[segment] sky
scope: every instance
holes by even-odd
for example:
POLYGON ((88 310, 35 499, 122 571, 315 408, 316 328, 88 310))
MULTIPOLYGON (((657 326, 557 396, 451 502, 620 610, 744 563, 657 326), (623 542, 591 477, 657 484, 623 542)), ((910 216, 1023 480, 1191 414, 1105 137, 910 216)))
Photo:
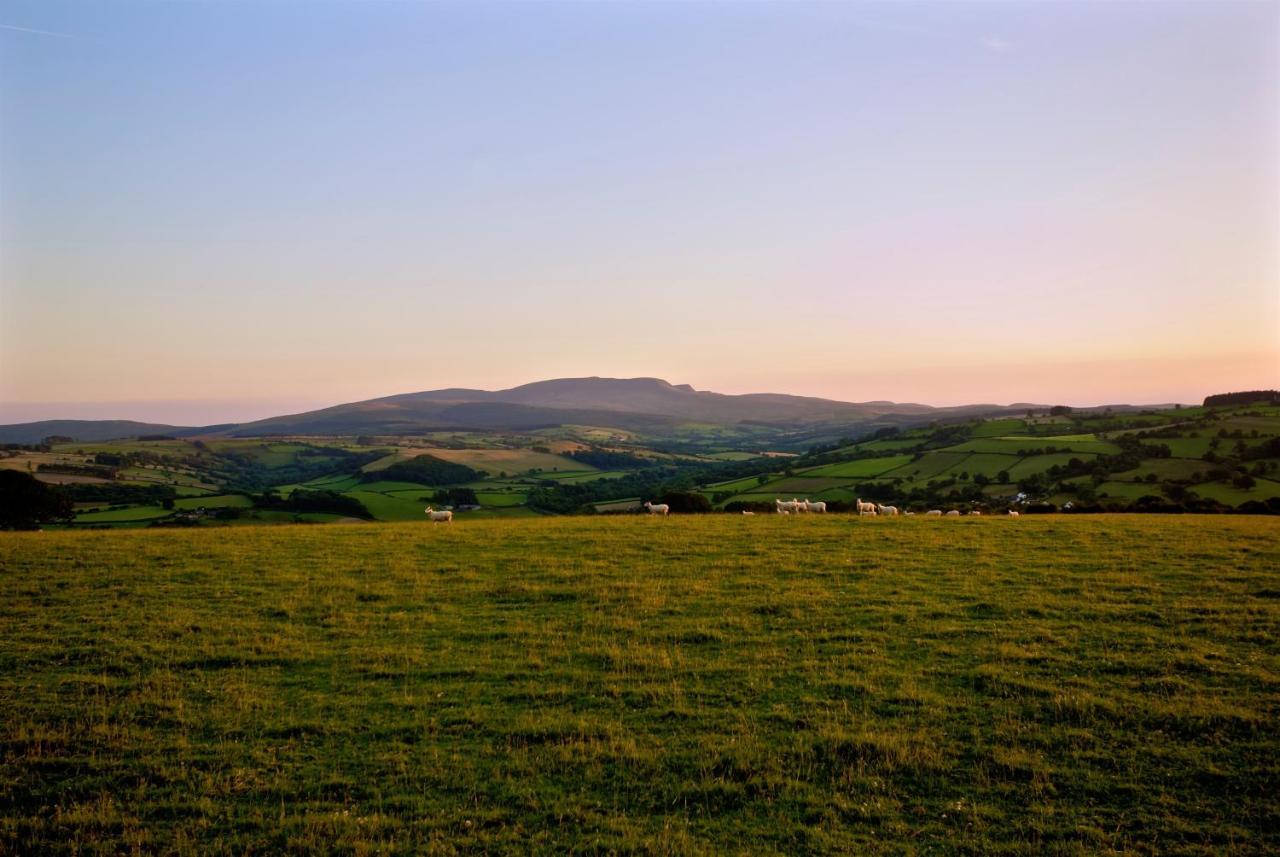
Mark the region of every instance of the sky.
POLYGON ((652 376, 722 392, 786 392, 855 401, 1105 403, 1196 402, 1210 392, 1280 386, 1280 4, 1273 2, 504 2, 0 2, 0 423, 47 418, 131 418, 191 424, 236 421, 410 391, 456 386, 496 389, 557 376, 652 376))

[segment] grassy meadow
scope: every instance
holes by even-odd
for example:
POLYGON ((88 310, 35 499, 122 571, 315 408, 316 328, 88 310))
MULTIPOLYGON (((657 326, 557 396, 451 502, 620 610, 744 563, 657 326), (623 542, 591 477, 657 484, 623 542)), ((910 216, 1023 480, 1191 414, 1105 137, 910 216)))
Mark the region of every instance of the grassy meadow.
POLYGON ((0 853, 462 853, 1267 854, 1280 847, 1280 520, 1245 516, 1049 516, 947 520, 712 516, 677 518, 558 518, 310 527, 0 533, 0 853))

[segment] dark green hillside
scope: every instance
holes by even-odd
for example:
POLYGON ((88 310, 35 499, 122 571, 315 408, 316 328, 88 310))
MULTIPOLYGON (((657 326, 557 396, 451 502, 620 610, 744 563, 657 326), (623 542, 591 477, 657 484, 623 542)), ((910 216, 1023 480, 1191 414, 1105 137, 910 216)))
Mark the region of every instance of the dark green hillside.
POLYGON ((919 510, 934 508, 1001 510, 1010 506, 1080 510, 1205 511, 1228 509, 1280 513, 1280 405, 1247 404, 1226 407, 1186 408, 1144 412, 1081 411, 1053 414, 1038 412, 1023 418, 1004 417, 883 433, 866 441, 816 449, 776 471, 768 480, 745 485, 705 485, 702 490, 718 505, 763 502, 797 493, 840 506, 858 495, 919 510), (795 480, 822 476, 824 483, 795 480))

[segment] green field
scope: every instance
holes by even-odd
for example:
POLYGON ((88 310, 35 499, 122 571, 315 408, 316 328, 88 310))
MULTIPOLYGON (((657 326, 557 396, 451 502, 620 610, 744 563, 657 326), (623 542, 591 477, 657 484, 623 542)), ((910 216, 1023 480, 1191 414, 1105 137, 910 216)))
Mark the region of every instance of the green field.
POLYGON ((75 523, 82 524, 113 523, 147 521, 169 516, 172 512, 157 506, 129 506, 125 508, 77 514, 75 518, 75 523))
POLYGON ((478 503, 486 507, 508 507, 521 505, 525 499, 525 494, 513 492, 477 492, 478 503))
POLYGON ((1280 482, 1260 477, 1252 489, 1241 489, 1229 484, 1221 483, 1205 483, 1192 486, 1192 490, 1198 495, 1231 505, 1235 505, 1252 500, 1265 500, 1275 497, 1280 497, 1280 482))
POLYGON ((900 467, 885 473, 886 477, 916 479, 924 480, 935 477, 939 474, 961 463, 968 457, 969 453, 961 451, 930 452, 918 460, 907 463, 900 467))
POLYGON ((803 471, 803 475, 852 478, 876 476, 904 465, 911 461, 912 455, 900 455, 889 457, 862 459, 825 465, 803 471))
POLYGON ((424 510, 431 503, 423 498, 431 495, 431 489, 419 487, 406 492, 382 493, 374 491, 348 491, 347 495, 360 501, 372 516, 381 521, 419 521, 425 519, 424 510))
POLYGON ((976 438, 998 437, 1027 431, 1027 423, 1021 419, 997 419, 982 422, 975 429, 972 435, 976 438))
POLYGON ((207 496, 176 500, 174 504, 176 509, 191 510, 202 507, 207 508, 248 508, 252 506, 252 502, 248 496, 236 494, 225 495, 207 496))
POLYGON ((1091 439, 1081 439, 1075 435, 1057 438, 1049 437, 1016 436, 1012 437, 988 438, 969 441, 950 448, 951 450, 984 453, 1017 454, 1018 450, 1042 449, 1050 446, 1067 450, 1073 453, 1110 454, 1119 452, 1120 448, 1113 443, 1091 439))
POLYGON ((0 533, 0 853, 20 853, 1075 854, 1246 855, 1280 851, 1280 520, 1242 516, 1045 516, 949 520, 759 516, 544 519, 145 531, 0 533))

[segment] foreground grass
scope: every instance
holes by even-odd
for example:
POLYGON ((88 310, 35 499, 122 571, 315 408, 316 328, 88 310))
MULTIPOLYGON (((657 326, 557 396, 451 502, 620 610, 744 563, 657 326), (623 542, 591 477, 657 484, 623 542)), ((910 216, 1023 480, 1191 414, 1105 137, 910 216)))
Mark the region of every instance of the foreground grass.
POLYGON ((172 531, 0 534, 0 852, 479 852, 1257 854, 1280 850, 1280 522, 1263 518, 1113 517, 872 521, 715 516, 698 519, 564 519, 172 531))

